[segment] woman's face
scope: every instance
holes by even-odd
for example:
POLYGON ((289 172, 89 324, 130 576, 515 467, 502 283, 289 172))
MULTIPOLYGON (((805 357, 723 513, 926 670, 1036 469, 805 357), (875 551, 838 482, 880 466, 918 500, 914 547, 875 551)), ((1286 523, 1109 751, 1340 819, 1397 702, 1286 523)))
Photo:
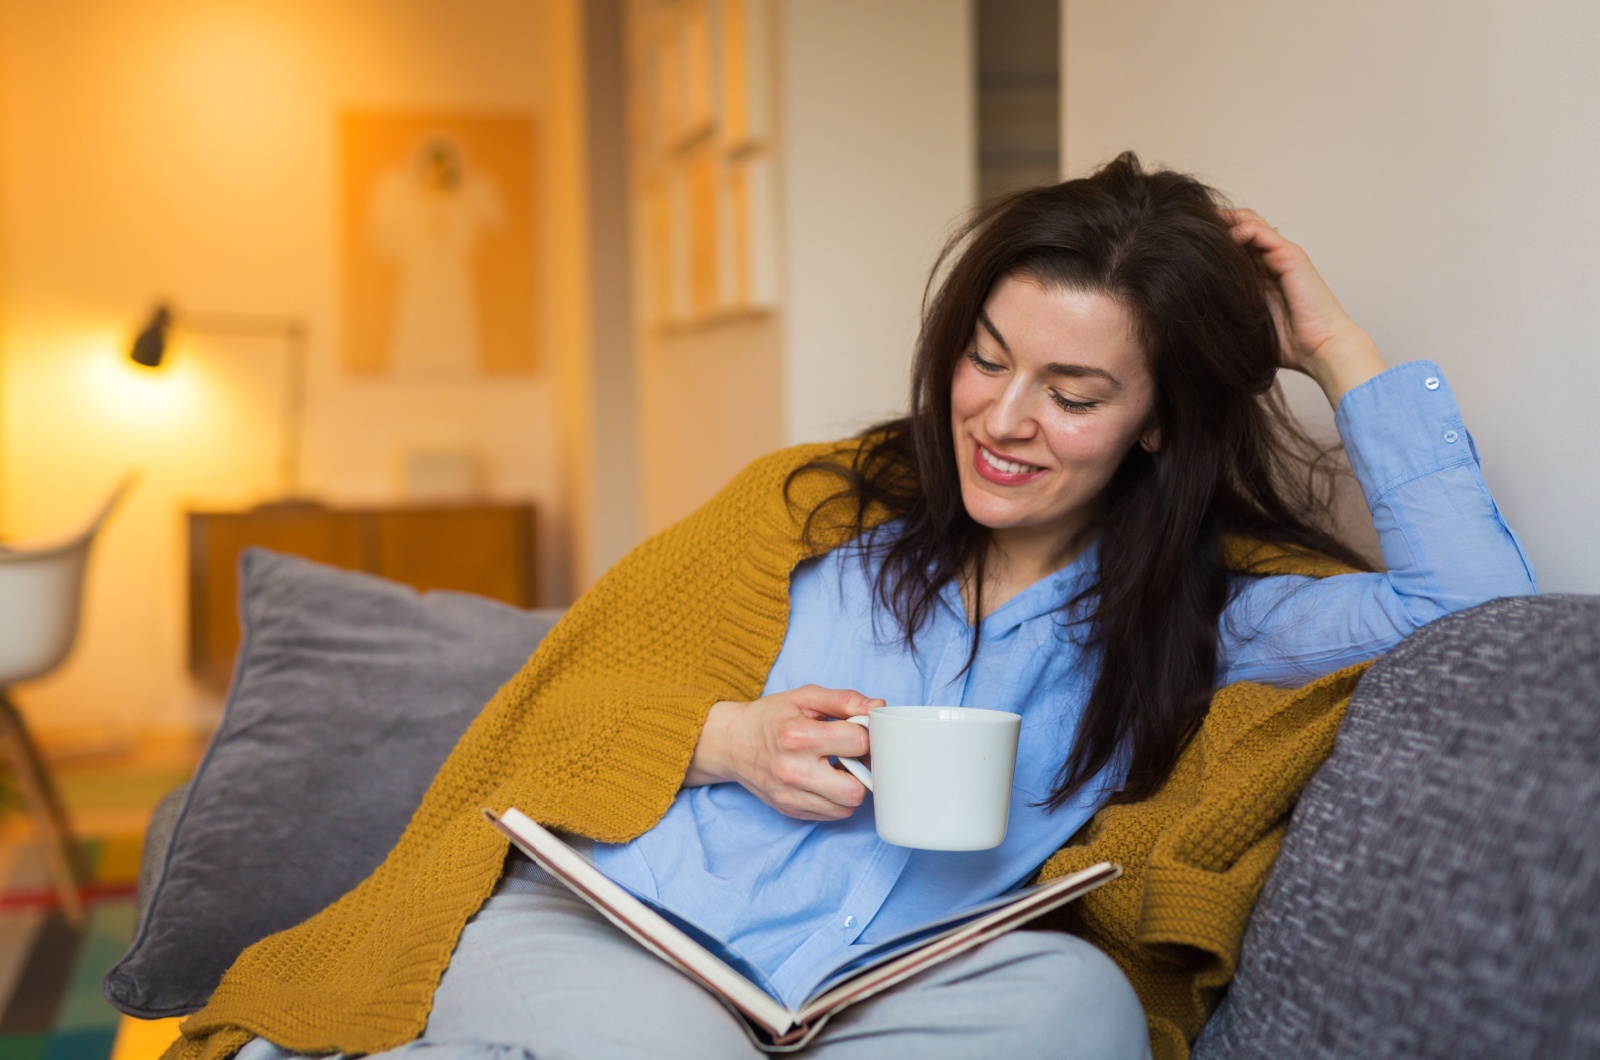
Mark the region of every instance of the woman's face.
POLYGON ((1045 538, 1062 550, 1094 518, 1096 502, 1129 449, 1138 443, 1153 451, 1159 444, 1158 432, 1150 425, 1154 387, 1129 316, 1120 304, 1104 294, 1044 285, 1023 274, 1001 279, 983 307, 972 343, 957 365, 952 384, 952 427, 965 511, 977 522, 995 532, 995 542, 1004 549, 1007 539, 1045 538))

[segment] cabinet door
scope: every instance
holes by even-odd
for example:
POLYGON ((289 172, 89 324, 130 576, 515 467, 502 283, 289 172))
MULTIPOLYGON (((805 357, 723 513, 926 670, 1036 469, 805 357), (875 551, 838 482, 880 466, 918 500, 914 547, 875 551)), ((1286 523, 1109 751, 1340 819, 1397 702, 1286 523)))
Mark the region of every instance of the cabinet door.
POLYGON ((237 615, 237 564, 240 553, 247 547, 258 546, 349 569, 365 568, 361 517, 356 513, 309 508, 301 509, 264 509, 232 513, 189 513, 190 548, 190 670, 210 684, 221 685, 227 682, 240 637, 237 615))
POLYGON ((407 509, 373 512, 367 516, 375 521, 373 572, 415 586, 420 590, 445 589, 479 594, 521 607, 534 605, 533 555, 534 550, 532 510, 525 507, 477 507, 471 508, 407 509))

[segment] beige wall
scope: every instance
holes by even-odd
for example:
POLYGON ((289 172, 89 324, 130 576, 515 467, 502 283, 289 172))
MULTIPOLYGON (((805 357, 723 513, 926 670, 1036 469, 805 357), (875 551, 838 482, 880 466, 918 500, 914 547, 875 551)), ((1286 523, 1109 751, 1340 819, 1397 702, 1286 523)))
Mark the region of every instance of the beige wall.
MULTIPOLYGON (((552 50, 576 39, 576 0, 340 0, 241 0, 222 5, 201 0, 0 0, 0 251, 7 263, 0 342, 0 499, 8 535, 28 537, 62 533, 81 521, 124 468, 142 467, 145 480, 106 534, 92 570, 84 635, 77 655, 58 676, 22 691, 34 725, 107 728, 183 723, 202 710, 183 672, 185 580, 181 512, 188 505, 247 505, 271 491, 281 360, 273 344, 186 339, 160 376, 143 375, 125 361, 126 341, 155 296, 167 296, 195 309, 299 314, 310 321, 312 363, 303 477, 314 492, 335 502, 384 501, 396 494, 398 454, 417 445, 470 446, 485 455, 492 494, 540 504, 543 596, 558 601, 567 594, 567 476, 558 426, 563 395, 581 384, 557 384, 562 358, 582 354, 584 281, 542 269, 543 366, 537 376, 443 385, 352 379, 337 371, 336 116, 344 106, 534 111, 546 162, 583 137, 575 118, 550 113, 581 95, 581 62, 553 70, 552 50)), ((547 260, 585 237, 562 219, 581 209, 582 158, 537 171, 547 260)))
POLYGON ((785 429, 789 441, 813 441, 843 436, 906 409, 910 361, 927 273, 945 238, 974 200, 976 183, 973 23, 969 0, 788 0, 781 4, 780 121, 785 230, 785 429))
MULTIPOLYGON (((1600 7, 1587 0, 1432 0, 1289 4, 1264 0, 1198 5, 1169 0, 1067 0, 1064 39, 1066 169, 1073 175, 1123 149, 1204 175, 1308 248, 1351 314, 1372 333, 1392 364, 1424 356, 1444 365, 1479 446, 1489 485, 1531 552, 1544 590, 1600 592, 1600 555, 1592 541, 1600 515, 1600 436, 1592 427, 1600 385, 1600 79, 1600 7)), ((1331 421, 1314 388, 1296 385, 1296 403, 1323 424, 1331 421)))
POLYGON ((780 317, 766 316, 727 321, 685 333, 641 335, 636 386, 639 397, 640 520, 643 532, 653 533, 694 510, 752 459, 783 446, 783 350, 780 317))

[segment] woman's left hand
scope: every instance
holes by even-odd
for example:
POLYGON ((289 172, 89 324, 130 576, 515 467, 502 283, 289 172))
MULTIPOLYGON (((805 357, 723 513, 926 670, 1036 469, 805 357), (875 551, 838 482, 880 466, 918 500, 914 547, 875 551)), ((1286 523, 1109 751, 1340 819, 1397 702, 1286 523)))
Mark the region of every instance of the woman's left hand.
POLYGON ((1277 283, 1269 295, 1269 304, 1279 328, 1281 364, 1285 367, 1305 373, 1317 381, 1335 408, 1344 393, 1384 370, 1386 366, 1368 335, 1349 318, 1302 248, 1284 238, 1252 209, 1221 210, 1236 240, 1257 252, 1277 283))

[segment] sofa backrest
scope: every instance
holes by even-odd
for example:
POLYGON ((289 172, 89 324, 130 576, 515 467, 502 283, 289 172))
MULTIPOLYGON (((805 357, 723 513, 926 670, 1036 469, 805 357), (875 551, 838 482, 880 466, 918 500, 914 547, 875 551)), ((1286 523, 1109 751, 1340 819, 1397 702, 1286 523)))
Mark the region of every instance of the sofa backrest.
POLYGON ((1280 854, 1250 923, 1234 985, 1195 1046, 1195 1060, 1409 1057, 1584 1057, 1600 1055, 1600 596, 1505 598, 1441 620, 1404 642, 1367 673, 1351 702, 1334 751, 1300 799, 1280 854))

